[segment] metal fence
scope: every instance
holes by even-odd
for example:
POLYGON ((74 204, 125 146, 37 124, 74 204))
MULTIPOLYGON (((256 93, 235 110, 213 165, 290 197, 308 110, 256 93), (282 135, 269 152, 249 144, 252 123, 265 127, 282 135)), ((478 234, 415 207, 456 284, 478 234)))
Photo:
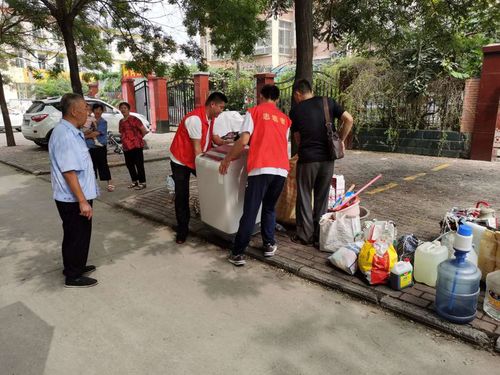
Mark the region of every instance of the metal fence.
POLYGON ((181 79, 167 83, 169 120, 171 125, 177 126, 186 114, 194 109, 194 83, 193 79, 181 79))
POLYGON ((146 80, 145 80, 135 85, 134 90, 135 88, 135 97, 136 109, 137 113, 144 115, 149 122, 150 120, 149 101, 148 84, 146 80))
MULTIPOLYGON (((313 82, 312 84, 315 95, 320 96, 327 96, 333 98, 337 98, 339 91, 338 77, 334 77, 319 71, 313 71, 313 82)), ((280 90, 280 99, 277 106, 286 114, 290 112, 292 104, 292 95, 293 91, 294 77, 281 81, 277 81, 276 84, 280 90)))

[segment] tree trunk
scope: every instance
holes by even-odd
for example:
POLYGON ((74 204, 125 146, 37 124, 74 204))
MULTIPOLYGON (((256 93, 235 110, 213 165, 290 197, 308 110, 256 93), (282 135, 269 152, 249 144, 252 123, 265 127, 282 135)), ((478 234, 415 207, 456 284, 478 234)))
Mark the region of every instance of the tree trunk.
POLYGON ((10 119, 6 101, 4 92, 3 83, 3 77, 0 71, 0 105, 4 124, 7 143, 7 146, 16 146, 12 127, 10 119))
POLYGON ((236 62, 235 76, 235 80, 238 81, 239 81, 241 72, 240 62, 238 59, 236 62))
MULTIPOLYGON (((295 17, 296 39, 296 70, 294 83, 300 79, 307 79, 312 85, 313 71, 313 0, 295 0, 295 17)), ((292 135, 292 145, 291 152, 293 156, 297 153, 298 148, 292 135)), ((296 104, 293 97, 293 91, 291 102, 293 108, 296 104)))
POLYGON ((82 85, 79 74, 79 70, 77 52, 74 36, 73 29, 73 22, 66 19, 59 19, 58 22, 63 36, 69 65, 70 75, 71 84, 73 92, 83 95, 83 90, 82 85))
POLYGON ((296 58, 297 62, 296 69, 295 81, 299 79, 308 79, 312 84, 313 68, 313 10, 313 0, 296 0, 295 5, 296 42, 296 58))

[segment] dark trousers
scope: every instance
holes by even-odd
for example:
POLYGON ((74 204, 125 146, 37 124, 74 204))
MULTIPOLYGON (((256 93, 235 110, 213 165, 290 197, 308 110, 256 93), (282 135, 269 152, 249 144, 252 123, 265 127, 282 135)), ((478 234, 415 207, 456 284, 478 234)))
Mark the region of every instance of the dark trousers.
MULTIPOLYGON (((89 251, 92 227, 92 220, 89 220, 85 217, 80 215, 79 203, 55 201, 58 211, 63 223, 63 232, 62 253, 64 269, 63 274, 69 278, 75 278, 81 276, 86 265, 89 251)), ((92 200, 88 203, 92 206, 92 200)))
POLYGON ((108 164, 107 157, 107 147, 103 146, 105 147, 100 147, 90 148, 89 151, 92 160, 95 173, 97 179, 98 174, 101 181, 107 181, 111 180, 111 176, 110 171, 108 164))
POLYGON ((143 148, 137 148, 128 151, 124 151, 125 162, 131 178, 132 182, 139 181, 141 184, 146 182, 144 163, 143 148))
POLYGON ((327 212, 329 191, 334 170, 334 161, 326 161, 322 162, 298 163, 296 176, 297 186, 296 215, 296 228, 297 236, 304 241, 310 242, 315 241, 319 241, 319 221, 322 215, 327 212), (314 197, 313 206, 311 204, 314 197))
POLYGON ((190 210, 189 205, 189 189, 190 175, 192 174, 196 176, 196 171, 186 166, 171 162, 171 168, 173 177, 175 184, 175 210, 177 222, 177 237, 180 239, 184 239, 187 237, 189 230, 190 210))
POLYGON ((245 193, 243 213, 239 224, 239 228, 235 238, 233 250, 233 255, 243 254, 249 242, 254 229, 259 209, 262 203, 261 226, 261 232, 263 244, 268 244, 275 245, 274 235, 276 222, 275 206, 283 188, 286 178, 281 176, 268 174, 252 176, 248 177, 245 193))

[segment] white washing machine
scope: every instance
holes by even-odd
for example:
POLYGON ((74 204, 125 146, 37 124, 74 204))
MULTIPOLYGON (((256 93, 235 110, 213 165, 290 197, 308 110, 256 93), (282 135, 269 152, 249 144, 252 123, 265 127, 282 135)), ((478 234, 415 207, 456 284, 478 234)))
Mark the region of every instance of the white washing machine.
MULTIPOLYGON (((226 175, 219 174, 219 166, 233 145, 223 145, 212 149, 198 156, 195 161, 196 167, 201 219, 207 225, 227 235, 233 235, 238 231, 239 221, 243 212, 244 197, 247 179, 247 172, 246 168, 248 148, 244 150, 240 158, 231 162, 226 175)), ((261 209, 259 211, 256 222, 256 232, 260 223, 261 209)))

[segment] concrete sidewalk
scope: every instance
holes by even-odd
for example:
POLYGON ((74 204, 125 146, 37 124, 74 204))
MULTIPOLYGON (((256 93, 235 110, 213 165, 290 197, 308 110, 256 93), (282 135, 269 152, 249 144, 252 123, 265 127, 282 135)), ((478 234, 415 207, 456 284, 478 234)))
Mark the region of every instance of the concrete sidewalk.
MULTIPOLYGON (((358 188, 380 172, 384 177, 362 196, 362 205, 371 211, 369 219, 394 220, 398 227, 398 235, 413 233, 422 240, 431 240, 439 235, 439 222, 447 210, 453 206, 470 207, 478 200, 487 200, 493 207, 500 208, 500 186, 497 179, 500 174, 500 163, 477 162, 468 160, 354 151, 348 151, 346 158, 337 163, 336 172, 345 176, 348 185, 355 183, 358 188)), ((349 293, 355 296, 377 304, 410 318, 453 334, 465 340, 490 348, 499 345, 500 326, 498 322, 484 315, 482 311, 482 296, 476 320, 469 325, 460 326, 441 321, 433 311, 434 289, 419 283, 403 292, 396 292, 384 286, 370 287, 358 277, 349 276, 331 267, 326 258, 328 254, 289 242, 291 232, 278 234, 279 255, 271 259, 263 259, 259 250, 260 240, 256 235, 249 253, 257 258, 311 280, 349 293)), ((113 179, 119 188, 112 194, 104 192, 99 199, 117 207, 124 208, 144 217, 171 226, 175 225, 174 207, 164 186, 165 177, 170 173, 169 161, 163 160, 146 163, 148 189, 138 193, 125 189, 129 177, 125 167, 112 168, 113 179)), ((198 218, 193 218, 190 229, 197 235, 228 249, 229 243, 222 241, 207 230, 198 218)), ((197 195, 196 180, 192 179, 192 196, 197 195)))
POLYGON ((182 246, 175 245, 173 232, 169 229, 96 201, 90 261, 98 267, 94 275, 101 284, 91 289, 66 289, 62 287, 60 247, 62 232, 49 183, 0 164, 0 318, 3 326, 0 332, 0 374, 42 375, 233 374, 293 375, 297 374, 395 374, 403 371, 415 374, 435 374, 447 371, 456 374, 493 374, 498 368, 498 356, 470 347, 450 337, 387 313, 372 305, 353 300, 345 295, 322 288, 257 261, 250 260, 244 269, 236 269, 225 261, 226 252, 197 238, 191 238, 182 246))

